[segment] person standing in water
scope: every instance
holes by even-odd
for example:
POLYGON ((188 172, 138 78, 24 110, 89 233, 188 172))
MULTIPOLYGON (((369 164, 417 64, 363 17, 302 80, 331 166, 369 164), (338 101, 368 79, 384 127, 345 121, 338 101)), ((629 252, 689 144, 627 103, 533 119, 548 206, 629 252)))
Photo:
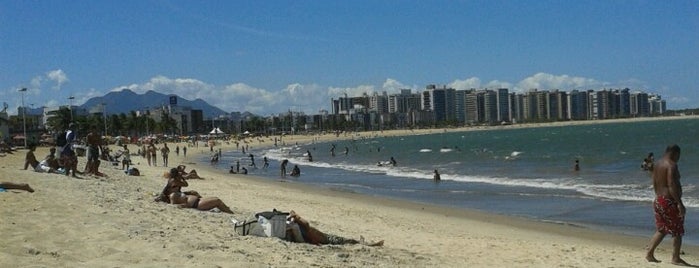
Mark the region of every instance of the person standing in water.
POLYGON ((280 173, 281 177, 285 177, 286 175, 286 167, 288 163, 288 161, 287 159, 283 159, 280 165, 280 173))

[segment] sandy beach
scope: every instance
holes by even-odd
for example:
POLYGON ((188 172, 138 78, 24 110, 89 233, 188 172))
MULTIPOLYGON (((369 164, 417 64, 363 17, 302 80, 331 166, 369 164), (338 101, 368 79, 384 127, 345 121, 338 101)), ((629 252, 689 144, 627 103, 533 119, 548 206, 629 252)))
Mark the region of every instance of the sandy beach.
MULTIPOLYGON (((252 176, 226 174, 194 161, 199 154, 208 154, 208 148, 189 148, 188 158, 170 153, 170 167, 185 163, 188 170, 195 169, 205 180, 190 180, 188 189, 196 190, 204 196, 217 196, 233 209, 235 215, 186 209, 152 201, 166 183, 162 175, 170 168, 150 166, 139 156, 133 156, 132 160, 142 176, 128 176, 120 169, 103 163, 100 169, 107 176, 97 177, 81 175, 76 178, 21 169, 26 149, 0 157, 0 181, 28 183, 36 190, 33 194, 17 190, 0 191, 1 209, 0 232, 4 235, 0 244, 0 267, 352 267, 670 267, 671 242, 667 237, 655 254, 663 263, 649 263, 644 260, 646 243, 654 230, 648 230, 648 237, 636 237, 596 231, 570 225, 539 222, 532 220, 374 197, 313 187, 287 180, 273 181, 252 176), (362 245, 320 246, 287 242, 279 239, 237 235, 232 228, 231 218, 244 219, 252 213, 274 209, 285 211, 294 210, 324 232, 351 238, 363 237, 369 240, 385 240, 384 247, 370 247, 362 245)), ((345 138, 327 135, 286 137, 286 142, 304 142, 345 138)), ((373 132, 360 135, 407 135, 445 131, 434 129, 430 130, 373 132)), ((699 264, 698 247, 685 246, 683 258, 689 263, 699 264)), ((44 158, 49 149, 41 146, 36 152, 37 158, 44 158)), ((251 146, 271 146, 270 139, 261 143, 254 141, 251 146)), ((84 167, 86 157, 79 157, 79 170, 84 167)), ((222 150, 232 149, 236 145, 224 144, 222 150)), ((136 145, 129 145, 132 152, 137 150, 136 145)))

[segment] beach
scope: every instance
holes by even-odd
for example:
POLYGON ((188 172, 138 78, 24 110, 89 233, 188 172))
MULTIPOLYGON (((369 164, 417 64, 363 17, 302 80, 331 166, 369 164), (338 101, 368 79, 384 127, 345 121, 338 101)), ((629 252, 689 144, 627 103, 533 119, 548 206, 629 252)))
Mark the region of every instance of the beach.
MULTIPOLYGON (((187 165, 187 170, 195 169, 204 180, 190 180, 188 189, 196 190, 204 196, 217 196, 232 208, 234 215, 186 209, 152 201, 166 183, 163 174, 169 168, 148 166, 140 156, 133 156, 132 160, 142 176, 127 176, 122 170, 103 163, 100 169, 107 176, 95 177, 80 175, 78 179, 61 175, 22 170, 25 149, 0 157, 0 181, 28 183, 37 191, 33 193, 15 190, 0 193, 3 204, 0 231, 3 235, 0 251, 0 267, 288 267, 292 266, 347 267, 670 267, 671 240, 668 236, 658 249, 655 256, 663 263, 651 265, 644 260, 645 248, 653 231, 648 229, 648 237, 629 236, 565 224, 545 222, 468 210, 442 207, 314 187, 287 180, 272 180, 243 175, 226 174, 207 165, 197 163, 196 158, 209 154, 208 148, 189 148, 187 159, 170 152, 170 168, 180 164, 187 165), (384 247, 370 247, 362 245, 320 246, 287 242, 279 239, 237 235, 232 228, 231 218, 243 219, 254 213, 274 209, 285 211, 294 210, 321 231, 350 238, 364 237, 368 241, 385 240, 384 247)), ((347 137, 330 135, 285 137, 286 142, 328 141, 347 137)), ((433 133, 442 129, 374 132, 360 134, 395 136, 433 133)), ((683 258, 692 265, 699 263, 696 246, 685 246, 683 258)), ((249 144, 254 147, 272 146, 272 140, 266 139, 262 142, 253 141, 249 144)), ((48 148, 39 147, 36 154, 39 159, 48 154, 48 148)), ((225 151, 235 149, 235 145, 223 143, 219 145, 225 151)), ((79 169, 84 168, 85 157, 79 157, 79 169)), ((135 152, 137 147, 130 144, 131 151, 135 152)), ((181 143, 168 145, 172 149, 181 143)))

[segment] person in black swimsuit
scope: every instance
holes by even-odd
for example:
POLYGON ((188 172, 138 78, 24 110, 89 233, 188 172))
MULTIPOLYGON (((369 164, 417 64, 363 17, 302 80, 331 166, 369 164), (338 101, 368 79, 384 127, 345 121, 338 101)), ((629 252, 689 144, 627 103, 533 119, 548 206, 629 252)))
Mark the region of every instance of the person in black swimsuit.
POLYGON ((161 199, 166 196, 168 200, 160 200, 172 204, 177 205, 181 208, 194 208, 199 210, 206 211, 216 208, 225 213, 233 214, 233 212, 222 200, 217 197, 203 197, 195 192, 182 192, 181 188, 189 185, 176 168, 170 170, 170 177, 160 197, 161 199))

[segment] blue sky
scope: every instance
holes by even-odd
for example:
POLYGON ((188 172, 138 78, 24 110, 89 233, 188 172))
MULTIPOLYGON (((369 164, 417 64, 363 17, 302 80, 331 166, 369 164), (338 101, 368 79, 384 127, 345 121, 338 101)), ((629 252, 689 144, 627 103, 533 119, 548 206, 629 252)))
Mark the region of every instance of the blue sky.
POLYGON ((25 102, 37 106, 67 105, 69 96, 74 95, 76 105, 90 98, 125 88, 141 93, 149 90, 177 94, 188 99, 200 98, 227 111, 250 111, 264 116, 292 109, 313 113, 330 108, 330 100, 343 94, 356 95, 366 92, 396 92, 400 87, 422 91, 429 84, 448 85, 458 89, 507 87, 514 91, 526 91, 533 88, 570 90, 628 87, 662 95, 670 109, 699 107, 699 89, 696 82, 699 73, 699 1, 245 1, 22 1, 0 0, 0 101, 8 103, 12 114, 22 100, 18 88, 28 87, 25 102))

